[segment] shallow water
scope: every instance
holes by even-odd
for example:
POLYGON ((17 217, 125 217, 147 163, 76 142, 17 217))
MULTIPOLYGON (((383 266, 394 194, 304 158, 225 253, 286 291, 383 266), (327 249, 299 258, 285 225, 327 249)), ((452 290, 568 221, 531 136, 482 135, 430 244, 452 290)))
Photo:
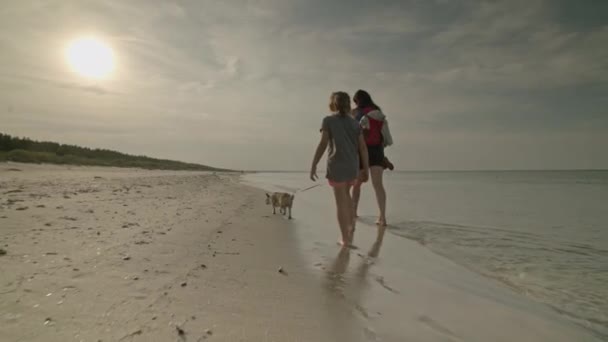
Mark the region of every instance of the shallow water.
MULTIPOLYGON (((391 224, 387 231, 394 249, 382 253, 394 253, 393 260, 401 258, 400 249, 411 249, 410 242, 415 240, 426 249, 442 256, 472 271, 525 300, 542 304, 602 339, 608 339, 608 209, 608 171, 576 171, 518 172, 422 172, 386 173, 386 183, 389 199, 388 217, 391 224)), ((326 185, 295 195, 294 216, 298 219, 298 210, 325 215, 324 220, 333 220, 333 201, 326 185)), ((293 191, 311 186, 306 174, 292 173, 252 174, 245 177, 246 181, 270 190, 293 191)), ((366 186, 363 191, 359 232, 367 224, 372 225, 376 210, 371 186, 366 186)), ((309 229, 302 233, 302 241, 337 238, 337 228, 324 237, 314 236, 319 230, 309 229)), ((512 306, 522 303, 497 295, 492 289, 491 295, 512 306)), ((373 241, 362 247, 362 255, 373 251, 374 246, 373 241)), ((393 268, 386 268, 383 272, 399 269, 396 263, 393 268)), ((434 274, 427 269, 425 274, 433 278, 434 274)), ((474 287, 476 292, 482 291, 479 285, 474 287)), ((459 287, 464 280, 458 279, 459 287)))

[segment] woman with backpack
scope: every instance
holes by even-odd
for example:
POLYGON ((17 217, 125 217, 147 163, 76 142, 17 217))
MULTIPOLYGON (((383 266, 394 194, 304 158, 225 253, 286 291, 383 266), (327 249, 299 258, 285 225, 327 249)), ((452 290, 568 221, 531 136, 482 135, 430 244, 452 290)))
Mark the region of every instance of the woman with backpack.
MULTIPOLYGON (((393 165, 384 154, 384 148, 393 144, 386 117, 382 112, 380 107, 374 103, 369 93, 364 90, 358 90, 353 97, 353 100, 357 106, 352 113, 354 118, 359 122, 364 134, 369 157, 370 174, 376 197, 379 209, 379 216, 376 223, 381 226, 387 226, 386 213, 386 192, 383 183, 383 173, 386 168, 393 169, 393 165)), ((363 182, 359 181, 354 185, 352 196, 355 215, 357 215, 358 204, 360 196, 361 186, 363 182)))

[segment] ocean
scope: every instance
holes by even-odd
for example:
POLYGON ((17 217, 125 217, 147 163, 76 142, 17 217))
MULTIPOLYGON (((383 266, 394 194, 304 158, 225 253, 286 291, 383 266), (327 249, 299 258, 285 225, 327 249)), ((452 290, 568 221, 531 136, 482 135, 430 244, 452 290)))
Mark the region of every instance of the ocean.
MULTIPOLYGON (((528 301, 538 303, 602 339, 608 339, 608 171, 493 171, 483 172, 464 171, 460 172, 385 172, 385 183, 388 194, 388 233, 393 241, 414 241, 438 256, 452 261, 528 301)), ((315 184, 309 181, 306 173, 258 173, 245 176, 246 182, 271 191, 295 191, 315 184)), ((299 201, 301 196, 312 211, 334 212, 334 204, 330 191, 324 181, 320 181, 323 186, 296 195, 293 215, 297 218, 299 201)), ((360 224, 372 226, 377 212, 371 183, 363 187, 360 209, 360 224)))

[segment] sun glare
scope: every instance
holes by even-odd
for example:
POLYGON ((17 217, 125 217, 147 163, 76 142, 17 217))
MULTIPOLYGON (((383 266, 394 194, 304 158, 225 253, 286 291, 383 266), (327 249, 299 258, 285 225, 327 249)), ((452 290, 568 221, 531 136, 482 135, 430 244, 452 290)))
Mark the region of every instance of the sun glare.
POLYGON ((87 37, 74 40, 68 46, 66 52, 66 58, 71 68, 80 75, 85 77, 99 79, 107 77, 114 70, 114 57, 112 49, 102 41, 95 38, 87 37))

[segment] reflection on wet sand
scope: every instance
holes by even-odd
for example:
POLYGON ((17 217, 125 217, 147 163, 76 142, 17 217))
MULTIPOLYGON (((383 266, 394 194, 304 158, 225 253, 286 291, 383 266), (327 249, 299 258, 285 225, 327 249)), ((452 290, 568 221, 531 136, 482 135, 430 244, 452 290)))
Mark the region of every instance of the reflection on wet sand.
POLYGON ((376 259, 379 255, 382 245, 386 229, 386 227, 378 227, 376 239, 367 254, 367 256, 359 255, 362 257, 362 261, 357 269, 356 274, 356 279, 361 282, 365 281, 370 267, 374 264, 376 259))
POLYGON ((386 227, 378 227, 376 240, 372 246, 372 247, 368 253, 368 256, 373 258, 377 258, 379 254, 383 241, 386 229, 386 227))
MULTIPOLYGON (((370 314, 367 308, 363 305, 362 300, 369 285, 367 275, 369 269, 379 254, 386 229, 383 227, 378 229, 376 238, 369 250, 366 256, 359 254, 363 258, 357 268, 351 271, 349 276, 348 268, 350 261, 351 254, 357 251, 347 248, 342 247, 325 272, 325 287, 328 291, 329 296, 326 302, 328 306, 328 313, 333 326, 336 327, 336 334, 351 334, 349 340, 362 338, 365 340, 374 340, 377 338, 376 333, 371 325, 370 314), (336 312, 338 307, 344 307, 353 314, 348 317, 336 317, 330 313, 336 312), (353 331, 352 328, 358 326, 363 329, 353 331), (357 326, 352 324, 358 321, 357 326), (350 333, 345 332, 350 330, 350 333)), ((339 338, 345 338, 343 335, 339 338)))
POLYGON ((331 325, 333 334, 332 338, 327 340, 342 341, 361 341, 361 331, 355 328, 361 325, 353 314, 344 315, 344 312, 353 312, 351 307, 348 303, 345 293, 346 280, 344 275, 346 272, 350 259, 350 249, 346 248, 341 248, 339 252, 328 269, 326 270, 324 286, 327 294, 325 301, 327 318, 327 322, 331 325))
POLYGON ((346 283, 345 280, 344 274, 347 270, 350 259, 350 249, 346 248, 341 248, 338 254, 331 265, 326 272, 327 284, 326 282, 327 288, 333 292, 337 292, 340 296, 340 297, 344 297, 344 287, 346 283))

